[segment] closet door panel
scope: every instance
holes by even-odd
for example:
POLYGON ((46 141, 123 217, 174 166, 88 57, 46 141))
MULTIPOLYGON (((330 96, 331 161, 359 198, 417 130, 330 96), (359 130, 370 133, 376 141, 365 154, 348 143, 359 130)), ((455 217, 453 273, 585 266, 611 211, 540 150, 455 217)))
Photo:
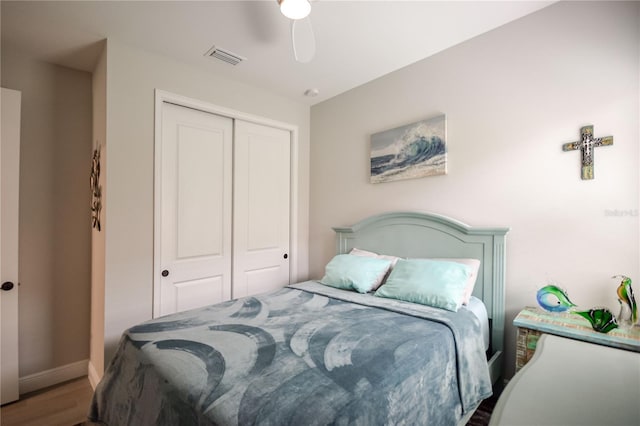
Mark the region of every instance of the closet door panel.
POLYGON ((161 227, 160 260, 161 276, 160 315, 220 302, 231 298, 231 261, 233 121, 228 118, 164 102, 162 122, 161 189, 161 227))
POLYGON ((283 287, 289 283, 290 184, 290 151, 291 137, 290 132, 240 120, 235 120, 234 161, 234 229, 233 294, 234 298, 260 293, 283 287))
POLYGON ((178 145, 177 160, 178 164, 177 191, 177 257, 182 260, 194 257, 222 255, 224 251, 224 229, 225 203, 219 201, 225 198, 225 173, 229 167, 221 164, 225 149, 223 135, 217 132, 212 135, 209 129, 196 128, 180 125, 178 129, 178 145))

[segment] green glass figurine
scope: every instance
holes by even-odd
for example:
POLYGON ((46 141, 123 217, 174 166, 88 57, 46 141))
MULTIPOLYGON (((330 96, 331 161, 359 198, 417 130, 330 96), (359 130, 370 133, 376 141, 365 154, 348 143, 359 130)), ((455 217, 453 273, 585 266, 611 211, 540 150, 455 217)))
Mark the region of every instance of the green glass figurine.
POLYGON ((607 333, 616 328, 619 328, 615 317, 608 309, 604 308, 594 308, 587 311, 574 311, 574 313, 579 315, 585 318, 591 323, 592 327, 595 331, 603 333, 607 333))
POLYGON ((564 290, 554 285, 548 285, 538 290, 536 296, 539 305, 545 310, 551 312, 564 312, 576 306, 576 305, 570 301, 567 294, 564 290))
POLYGON ((631 278, 621 275, 617 275, 612 277, 622 279, 617 289, 618 300, 620 304, 620 313, 618 316, 618 320, 622 326, 627 327, 633 326, 637 322, 638 314, 638 310, 631 285, 631 278))

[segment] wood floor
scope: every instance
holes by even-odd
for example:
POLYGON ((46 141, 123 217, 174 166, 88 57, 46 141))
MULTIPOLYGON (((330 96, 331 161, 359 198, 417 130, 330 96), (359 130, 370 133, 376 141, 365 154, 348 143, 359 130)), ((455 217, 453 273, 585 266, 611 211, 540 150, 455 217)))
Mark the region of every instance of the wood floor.
POLYGON ((0 407, 0 426, 71 426, 84 423, 87 419, 88 410, 93 391, 87 377, 78 379, 47 389, 22 396, 19 401, 0 407))

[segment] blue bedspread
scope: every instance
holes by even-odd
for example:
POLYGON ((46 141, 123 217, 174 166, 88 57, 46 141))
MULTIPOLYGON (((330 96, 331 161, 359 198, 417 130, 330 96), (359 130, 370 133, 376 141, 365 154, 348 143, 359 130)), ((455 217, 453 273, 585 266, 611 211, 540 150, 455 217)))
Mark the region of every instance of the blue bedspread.
POLYGON ((373 425, 453 425, 481 400, 491 395, 491 384, 478 321, 472 313, 462 308, 458 313, 330 288, 314 282, 307 282, 272 292, 164 317, 135 326, 124 333, 117 352, 95 392, 89 416, 91 421, 112 425, 373 425))

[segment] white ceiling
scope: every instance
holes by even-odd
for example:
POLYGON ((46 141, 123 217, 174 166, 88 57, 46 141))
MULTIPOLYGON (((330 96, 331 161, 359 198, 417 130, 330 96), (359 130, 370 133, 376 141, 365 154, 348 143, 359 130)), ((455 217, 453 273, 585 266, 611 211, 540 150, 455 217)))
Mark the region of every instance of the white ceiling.
POLYGON ((315 58, 308 64, 297 63, 293 57, 290 36, 290 21, 280 14, 276 0, 247 1, 11 1, 2 0, 0 4, 2 48, 18 48, 45 61, 87 71, 92 71, 97 56, 99 41, 109 38, 175 59, 254 86, 260 87, 307 104, 317 103, 417 61, 549 5, 554 1, 345 1, 317 0, 312 2, 311 18, 317 45, 315 58), (239 65, 233 66, 204 57, 204 53, 214 44, 248 58, 239 65), (312 99, 302 94, 309 88, 317 88, 320 94, 312 99))

